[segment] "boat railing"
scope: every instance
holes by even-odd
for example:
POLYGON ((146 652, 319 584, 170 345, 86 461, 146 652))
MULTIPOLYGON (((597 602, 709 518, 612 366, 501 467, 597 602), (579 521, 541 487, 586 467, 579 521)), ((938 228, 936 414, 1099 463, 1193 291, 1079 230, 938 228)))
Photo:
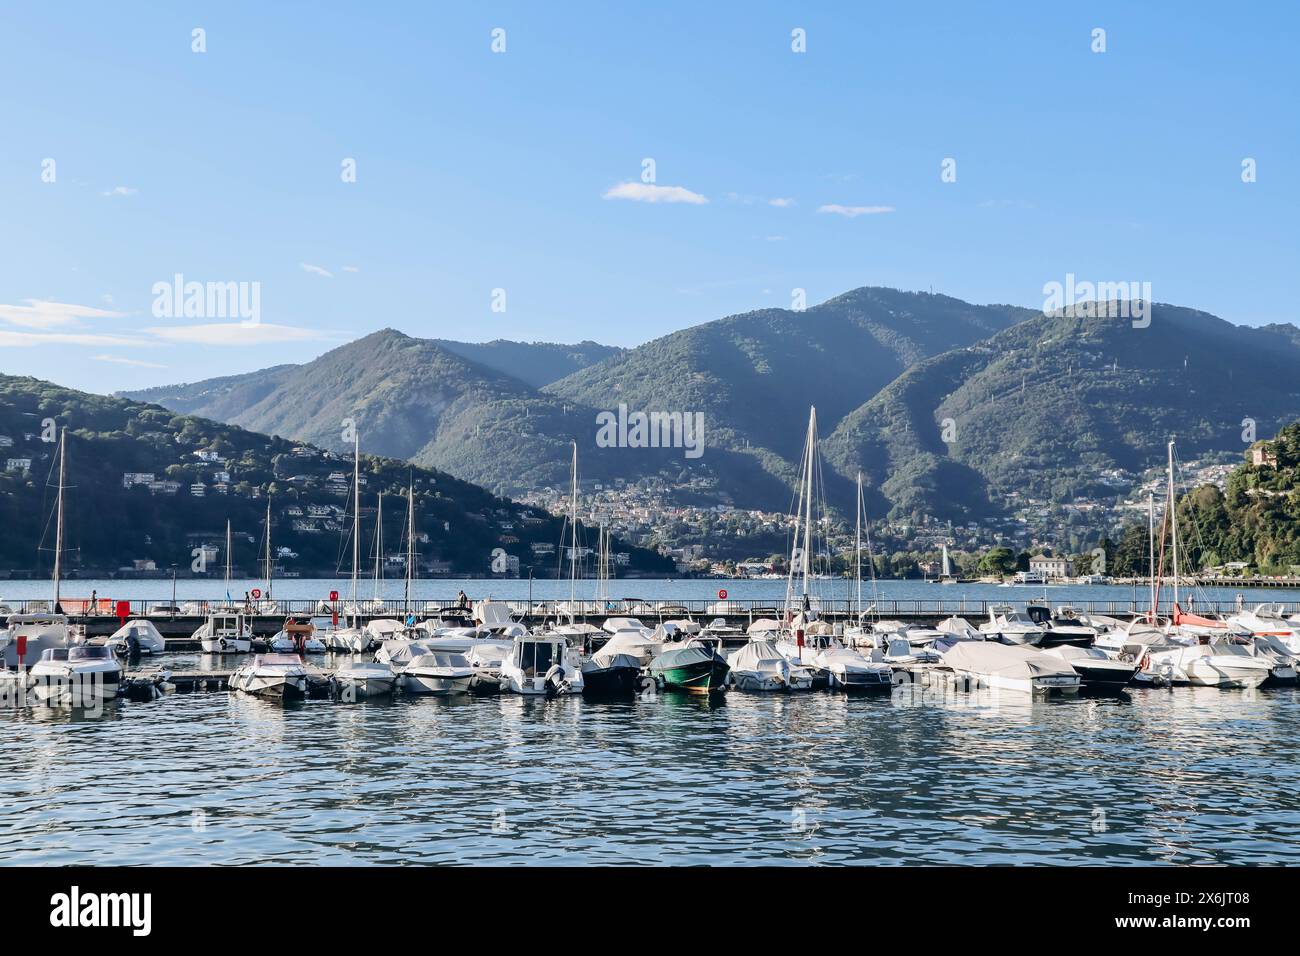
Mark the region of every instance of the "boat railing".
MULTIPOLYGON (((504 600, 515 618, 636 616, 649 626, 675 617, 707 621, 716 618, 747 621, 783 616, 785 603, 768 598, 746 599, 617 599, 600 600, 582 599, 504 600)), ((320 599, 227 601, 177 600, 177 610, 162 610, 157 606, 170 604, 156 599, 124 599, 128 617, 156 620, 198 620, 217 610, 244 614, 247 618, 328 617, 334 612, 351 617, 351 604, 320 599)), ((1026 600, 937 599, 880 599, 865 607, 849 599, 821 599, 817 611, 819 618, 878 618, 961 617, 987 619, 990 609, 1011 603, 1019 609, 1026 600)), ((471 614, 473 610, 452 599, 358 601, 358 617, 403 619, 408 612, 420 620, 455 613, 471 614)), ((1149 611, 1149 601, 1140 598, 1120 600, 1069 600, 1078 614, 1126 618, 1149 611)), ((119 600, 99 599, 93 608, 84 598, 63 601, 65 614, 80 620, 119 617, 119 600)), ((1184 613, 1231 615, 1243 610, 1235 600, 1197 600, 1192 607, 1183 602, 1184 613)), ((12 613, 25 614, 49 610, 48 599, 12 600, 5 602, 12 613)), ((1282 616, 1300 612, 1300 602, 1279 602, 1282 616)), ((1161 600, 1158 613, 1171 614, 1172 602, 1161 600)))

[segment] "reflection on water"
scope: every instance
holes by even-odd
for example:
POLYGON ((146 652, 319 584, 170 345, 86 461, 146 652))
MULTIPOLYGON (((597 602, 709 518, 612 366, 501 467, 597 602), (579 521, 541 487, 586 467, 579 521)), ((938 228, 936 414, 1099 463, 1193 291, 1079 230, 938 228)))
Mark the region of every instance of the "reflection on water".
POLYGON ((285 707, 223 693, 176 694, 154 703, 112 703, 98 717, 52 708, 17 709, 2 716, 0 858, 5 863, 637 863, 1300 863, 1300 774, 1292 758, 1300 717, 1295 689, 1251 692, 1185 689, 1133 691, 1124 698, 1035 701, 1013 695, 730 695, 720 700, 670 693, 613 703, 527 697, 402 699, 346 704, 318 700, 285 707))

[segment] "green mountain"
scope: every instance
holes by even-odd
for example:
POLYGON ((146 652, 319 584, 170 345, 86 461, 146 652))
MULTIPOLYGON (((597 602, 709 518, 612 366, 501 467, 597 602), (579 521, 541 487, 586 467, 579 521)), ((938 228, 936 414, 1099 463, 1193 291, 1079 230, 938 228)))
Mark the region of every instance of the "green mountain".
MULTIPOLYGON (((49 521, 57 481, 55 429, 67 427, 68 443, 67 543, 70 569, 110 570, 151 559, 160 568, 190 569, 197 547, 222 542, 228 518, 235 534, 232 559, 239 570, 257 576, 267 497, 272 503, 272 543, 296 553, 283 566, 307 576, 350 570, 350 456, 133 401, 87 394, 33 379, 0 376, 0 444, 4 444, 0 487, 0 568, 48 573, 54 536, 49 521)), ((402 460, 365 455, 362 460, 362 554, 372 547, 376 497, 386 494, 384 539, 388 553, 403 553, 407 482, 414 480, 418 546, 425 569, 487 576, 497 548, 519 559, 523 573, 554 574, 562 522, 436 470, 414 467, 402 460), (550 557, 534 560, 533 543, 552 546, 550 557)), ((631 552, 631 569, 648 574, 672 570, 657 554, 615 543, 615 549, 631 552)))
POLYGON ((1015 496, 1059 502, 1082 496, 1113 496, 1128 486, 1107 482, 1117 471, 1134 476, 1162 462, 1167 440, 1175 438, 1184 457, 1240 448, 1247 419, 1264 435, 1300 415, 1300 347, 1284 326, 1247 329, 1195 310, 1156 304, 1147 328, 1133 328, 1131 320, 1038 315, 975 346, 922 361, 868 402, 845 417, 825 444, 826 459, 845 477, 860 468, 897 515, 918 511, 956 520, 997 513, 1015 496))
POLYGON ((484 343, 468 343, 439 339, 434 343, 445 349, 480 365, 513 377, 535 388, 539 388, 621 352, 620 348, 585 340, 574 345, 538 342, 526 343, 499 339, 484 343))
POLYGON ((362 449, 434 467, 507 495, 568 482, 572 441, 579 443, 581 476, 594 481, 632 480, 652 475, 675 488, 678 501, 784 509, 788 505, 809 404, 817 403, 824 433, 914 362, 953 347, 973 343, 1033 313, 1009 306, 973 306, 950 297, 862 288, 802 312, 767 310, 734 316, 675 333, 625 352, 591 344, 556 346, 498 343, 476 346, 411 338, 390 328, 341 347, 309 363, 169 389, 154 389, 130 395, 272 434, 286 435, 342 451, 341 421, 352 417, 360 425, 362 449), (703 415, 706 450, 702 457, 688 457, 681 448, 606 447, 598 439, 598 414, 617 411, 623 403, 630 413, 681 412, 703 415), (531 386, 567 363, 583 367, 539 390, 531 386), (532 365, 525 369, 519 356, 526 353, 532 365))

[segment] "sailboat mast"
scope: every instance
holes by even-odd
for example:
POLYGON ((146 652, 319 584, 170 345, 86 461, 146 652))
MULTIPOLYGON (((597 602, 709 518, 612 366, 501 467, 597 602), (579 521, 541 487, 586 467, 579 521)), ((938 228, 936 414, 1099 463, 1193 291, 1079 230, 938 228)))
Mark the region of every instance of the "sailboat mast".
POLYGON ((575 440, 572 444, 572 489, 570 521, 571 525, 571 543, 570 554, 571 576, 570 601, 569 605, 570 623, 574 623, 574 614, 576 595, 577 530, 578 475, 577 466, 577 444, 575 440))
POLYGON ((359 562, 360 507, 359 478, 359 430, 354 430, 354 516, 352 576, 351 581, 352 627, 357 625, 357 589, 359 562))
POLYGON ((228 518, 226 533, 226 556, 225 579, 226 594, 228 603, 232 600, 230 596, 230 583, 232 571, 232 558, 231 553, 232 545, 231 522, 228 518))
POLYGON ((802 570, 802 592, 804 599, 804 607, 807 608, 807 598, 809 594, 809 581, 811 569, 811 525, 814 458, 816 439, 816 419, 815 406, 810 411, 807 445, 806 476, 805 516, 802 570))
POLYGON ((380 598, 380 587, 382 552, 382 499, 383 495, 381 490, 377 497, 377 519, 375 545, 374 595, 374 599, 377 603, 380 598))
POLYGON ((1150 619, 1153 624, 1155 620, 1156 610, 1157 591, 1155 561, 1154 503, 1154 493, 1150 491, 1148 496, 1149 550, 1149 571, 1151 602, 1150 619))
POLYGON ((861 539, 863 506, 862 475, 860 469, 857 473, 856 484, 857 485, 855 535, 855 596, 856 600, 855 621, 860 618, 862 597, 861 592, 861 551, 862 543, 861 539))
POLYGON ((415 527, 414 512, 413 478, 408 487, 408 519, 405 594, 405 618, 409 621, 414 560, 414 531, 415 527))
POLYGON ((56 613, 60 607, 60 599, 64 526, 64 496, 66 456, 66 426, 61 429, 60 441, 59 477, 57 490, 56 521, 56 537, 54 567, 53 572, 54 606, 56 613))
POLYGON ((1172 572, 1173 604, 1176 611, 1179 600, 1179 589, 1178 543, 1176 511, 1176 501, 1174 479, 1174 441, 1169 441, 1168 446, 1168 507, 1170 516, 1172 551, 1172 572))
POLYGON ((266 599, 271 601, 272 593, 272 579, 273 571, 271 541, 271 502, 268 494, 266 514, 266 527, 265 531, 266 541, 265 561, 266 565, 266 599))

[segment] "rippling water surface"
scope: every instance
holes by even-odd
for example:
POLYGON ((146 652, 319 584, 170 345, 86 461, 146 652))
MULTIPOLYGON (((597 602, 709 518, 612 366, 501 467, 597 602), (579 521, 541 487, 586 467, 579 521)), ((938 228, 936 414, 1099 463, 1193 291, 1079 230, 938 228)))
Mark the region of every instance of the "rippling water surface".
POLYGON ((817 693, 794 696, 730 694, 720 703, 669 693, 622 703, 597 703, 577 698, 424 698, 360 704, 316 701, 282 707, 220 692, 172 695, 152 703, 114 703, 99 716, 37 708, 0 715, 1 861, 8 863, 236 864, 253 863, 908 863, 1300 863, 1300 772, 1294 759, 1300 715, 1295 689, 1241 691, 1136 690, 1124 699, 1041 701, 932 693, 863 698, 817 693))

